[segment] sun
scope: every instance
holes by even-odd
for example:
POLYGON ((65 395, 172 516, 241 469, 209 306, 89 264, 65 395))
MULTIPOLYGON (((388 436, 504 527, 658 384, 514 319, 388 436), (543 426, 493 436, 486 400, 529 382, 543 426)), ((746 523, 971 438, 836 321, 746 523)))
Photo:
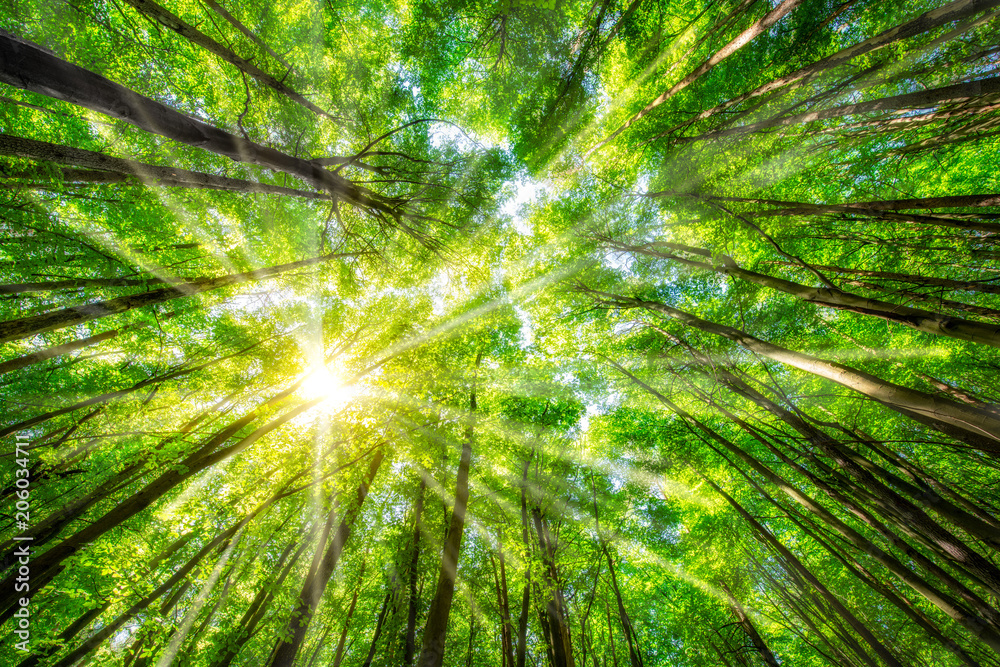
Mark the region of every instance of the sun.
POLYGON ((358 388, 352 384, 344 384, 340 378, 324 366, 319 365, 314 367, 302 385, 301 391, 309 400, 323 398, 324 402, 339 406, 348 404, 355 396, 358 388))

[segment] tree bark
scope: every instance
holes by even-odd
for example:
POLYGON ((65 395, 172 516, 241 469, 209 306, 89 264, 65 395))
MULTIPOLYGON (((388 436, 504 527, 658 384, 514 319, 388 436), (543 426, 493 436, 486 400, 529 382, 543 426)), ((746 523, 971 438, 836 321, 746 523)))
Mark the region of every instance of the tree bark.
POLYGON ((611 141, 658 106, 664 103, 708 72, 716 65, 732 55, 769 29, 788 13, 801 4, 802 0, 785 0, 706 60, 666 91, 652 101, 598 144, 586 152, 585 158, 611 141))
POLYGON ((183 566, 151 593, 92 635, 77 648, 55 663, 53 667, 70 667, 116 632, 130 619, 146 610, 151 604, 164 595, 185 579, 190 572, 207 556, 218 548, 224 549, 236 534, 262 512, 267 509, 280 497, 283 488, 273 495, 240 521, 216 536, 183 566))
POLYGON ((828 109, 772 118, 767 120, 727 129, 710 132, 685 139, 685 141, 698 141, 759 132, 766 129, 789 126, 857 114, 938 107, 942 105, 968 102, 978 99, 991 102, 1000 92, 1000 77, 994 77, 927 90, 899 95, 860 103, 844 105, 828 109))
POLYGON ((426 482, 422 474, 414 506, 413 552, 410 560, 408 590, 408 605, 407 624, 405 632, 404 667, 409 667, 414 660, 416 649, 416 624, 419 607, 417 585, 419 574, 419 564, 422 516, 426 482))
POLYGON ((291 615, 287 630, 290 637, 279 639, 268 665, 270 667, 291 667, 304 640, 312 617, 318 605, 320 599, 339 561, 342 552, 351 534, 352 529, 384 457, 384 449, 380 447, 375 453, 366 476, 358 486, 354 504, 342 521, 331 541, 322 560, 317 568, 305 581, 294 610, 291 615))
MULTIPOLYGON (((912 571, 898 559, 881 549, 869 538, 863 535, 838 518, 807 494, 801 491, 756 458, 685 411, 665 396, 640 380, 612 360, 612 365, 653 396, 686 423, 695 427, 751 468, 823 522, 857 549, 885 567, 902 581, 924 597, 932 604, 980 639, 1000 655, 1000 618, 997 611, 983 604, 976 610, 984 613, 983 617, 976 616, 952 598, 912 571)), ((978 599, 961 584, 938 568, 932 568, 932 573, 964 597, 978 599)), ((920 564, 930 565, 919 553, 891 534, 883 534, 910 559, 920 564)), ((755 436, 755 432, 728 411, 723 411, 723 415, 755 436)), ((790 460, 773 447, 768 447, 785 462, 790 464, 790 460)), ((832 496, 836 502, 841 499, 837 496, 832 496)))
POLYGON ((968 434, 974 446, 992 454, 1000 454, 1000 419, 977 409, 891 383, 859 370, 841 364, 820 359, 766 342, 735 328, 710 322, 661 303, 580 288, 612 305, 622 308, 643 308, 666 315, 685 324, 730 340, 749 350, 774 360, 827 379, 865 395, 886 406, 903 414, 925 418, 933 428, 952 427, 946 434, 968 434))
POLYGON ((757 88, 704 111, 682 124, 658 134, 654 139, 671 134, 698 121, 704 120, 741 103, 794 84, 793 89, 806 84, 823 74, 860 56, 874 52, 903 40, 935 29, 961 19, 968 18, 1000 4, 1000 0, 956 0, 944 6, 928 11, 910 21, 899 25, 788 74, 773 80, 757 88))
MULTIPOLYGON (((530 589, 532 581, 530 564, 526 558, 525 569, 525 582, 523 587, 520 612, 518 620, 518 631, 516 649, 516 667, 525 667, 526 661, 526 649, 528 618, 530 609, 530 589)), ((522 543, 526 549, 530 549, 528 526, 528 516, 526 495, 528 482, 528 474, 531 458, 531 455, 524 461, 520 491, 522 534, 522 543)))
MULTIPOLYGON (((614 247, 627 251, 675 261, 690 267, 736 277, 752 283, 791 295, 803 301, 830 308, 876 317, 926 333, 945 336, 996 347, 1000 347, 1000 327, 862 296, 841 290, 824 287, 816 288, 742 268, 731 257, 720 255, 721 264, 712 264, 653 249, 648 246, 634 246, 613 242, 614 247)), ((703 255, 710 253, 701 249, 678 246, 686 252, 703 255)))
POLYGON ((703 480, 725 499, 765 542, 775 550, 793 573, 807 582, 811 589, 816 591, 822 598, 850 628, 862 638, 888 667, 904 667, 896 658, 868 628, 847 609, 839 599, 816 578, 808 568, 804 565, 776 538, 731 496, 724 491, 711 479, 696 470, 699 477, 703 480))
MULTIPOLYGON (((470 411, 456 481, 455 501, 450 520, 441 563, 435 595, 429 609, 423 637, 421 651, 417 661, 418 667, 441 667, 443 663, 448 624, 457 576, 457 567, 465 524, 469 493, 468 478, 475 435, 476 393, 474 381, 470 399, 470 411)), ((476 364, 477 369, 482 357, 482 351, 477 355, 476 364)))
POLYGON ((290 174, 361 209, 392 216, 396 210, 370 192, 308 160, 295 157, 255 143, 188 116, 81 67, 66 62, 37 46, 3 32, 0 36, 0 81, 16 87, 63 100, 129 123, 146 131, 243 162, 290 174))
MULTIPOLYGON (((0 155, 10 156, 83 168, 57 170, 54 175, 68 182, 80 182, 171 187, 227 191, 244 194, 270 194, 315 199, 330 200, 333 196, 327 193, 302 190, 177 168, 144 163, 133 160, 106 155, 102 153, 0 133, 0 155)), ((44 178, 49 175, 43 170, 16 171, 0 168, 0 178, 19 179, 29 178, 33 179, 44 178)))
POLYGON ((774 655, 739 602, 725 583, 720 582, 719 587, 726 593, 730 609, 741 628, 749 639, 764 663, 770 667, 781 667, 774 655))
MULTIPOLYGON (((109 510, 103 515, 34 559, 32 571, 32 589, 36 593, 49 583, 62 569, 61 563, 87 543, 91 542, 144 510, 170 490, 199 472, 246 449, 262 437, 322 402, 324 398, 320 397, 291 408, 228 447, 223 447, 224 443, 257 418, 257 412, 251 412, 211 437, 195 452, 184 459, 179 463, 160 473, 157 478, 109 510)), ((10 617, 17 596, 14 592, 14 575, 10 574, 3 582, 2 591, 8 591, 0 600, 0 623, 10 617)))
POLYGON ((330 254, 252 271, 204 279, 194 282, 181 283, 144 292, 79 306, 75 306, 31 316, 0 322, 0 343, 23 339, 38 334, 81 324, 85 322, 147 306, 153 305, 235 284, 275 277, 289 271, 322 263, 336 258, 355 254, 330 254))
POLYGON ((247 60, 243 59, 232 51, 162 7, 148 0, 125 0, 129 5, 180 35, 234 66, 239 70, 317 114, 333 119, 334 117, 311 102, 285 84, 247 60))

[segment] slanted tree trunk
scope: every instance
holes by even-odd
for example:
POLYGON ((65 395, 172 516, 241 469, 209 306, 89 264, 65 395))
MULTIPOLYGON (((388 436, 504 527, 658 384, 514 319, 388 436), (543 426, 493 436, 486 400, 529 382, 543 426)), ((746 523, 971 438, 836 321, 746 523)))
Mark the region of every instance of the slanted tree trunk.
MULTIPOLYGON (((455 501, 450 520, 441 563, 435 595, 429 609, 423 637, 421 651, 417 661, 418 667, 441 667, 443 662, 448 625, 457 576, 457 567, 464 529, 469 495, 468 478, 475 435, 476 392, 474 381, 470 399, 470 411, 456 481, 455 501)), ((477 369, 483 355, 480 351, 475 361, 477 369)))
POLYGON ((332 116, 274 77, 256 66, 251 62, 240 57, 232 51, 162 7, 148 0, 124 0, 129 4, 144 14, 234 66, 241 71, 313 112, 332 119, 332 116))
POLYGON ((589 155, 611 141, 658 106, 667 101, 686 88, 712 69, 712 68, 738 51, 769 29, 787 14, 801 4, 802 0, 785 0, 777 6, 706 60, 666 91, 652 101, 594 147, 588 150, 585 156, 589 155))
POLYGON ((53 665, 53 667, 70 667, 114 634, 127 622, 137 615, 143 612, 152 604, 175 587, 179 583, 185 580, 188 574, 207 556, 215 550, 225 551, 233 537, 261 513, 268 509, 280 498, 286 487, 282 487, 279 491, 263 502, 240 521, 216 536, 162 584, 149 594, 92 635, 79 646, 53 665))
POLYGON ((890 383, 865 372, 841 364, 820 359, 766 342, 735 328, 710 322, 661 303, 580 288, 605 302, 620 308, 643 308, 666 315, 683 323, 730 340, 753 352, 829 380, 863 394, 888 407, 954 437, 961 438, 966 442, 991 454, 1000 454, 1000 419, 991 414, 929 394, 890 383))
POLYGON ((423 506, 426 484, 425 479, 422 474, 414 506, 413 548, 408 575, 408 603, 407 624, 405 632, 404 667, 411 665, 415 656, 416 648, 416 624, 419 606, 418 586, 421 531, 421 523, 423 519, 423 506))
POLYGON ((221 16, 249 39, 267 52, 268 54, 289 71, 293 69, 291 65, 260 38, 255 35, 252 31, 239 21, 227 10, 215 0, 202 0, 206 5, 221 16))
POLYGON ((231 285, 272 278, 290 271, 323 263, 339 257, 354 256, 356 253, 340 254, 330 253, 321 256, 252 271, 202 279, 192 282, 184 282, 144 292, 79 306, 75 306, 31 316, 0 322, 0 343, 23 339, 31 336, 72 326, 111 315, 120 314, 134 309, 167 302, 175 299, 198 294, 231 285))
MULTIPOLYGON (((697 475, 723 497, 754 530, 757 535, 776 552, 795 575, 805 581, 812 590, 816 591, 819 595, 851 629, 862 638, 888 667, 904 667, 897 659, 867 627, 828 589, 791 552, 731 496, 724 491, 710 478, 697 471, 697 475)), ((877 667, 877 663, 873 662, 873 667, 877 667)))
MULTIPOLYGON (((928 286, 939 287, 949 290, 978 292, 994 294, 1000 294, 1000 284, 996 280, 968 281, 893 272, 858 269, 825 265, 813 265, 820 270, 835 273, 860 276, 919 286, 928 286)), ((784 262, 775 263, 786 265, 791 264, 784 262)))
POLYGON ((755 89, 701 112, 692 119, 658 134, 655 138, 672 134, 695 122, 707 119, 746 101, 789 86, 793 90, 814 80, 818 77, 865 54, 871 53, 909 38, 975 15, 1000 4, 1000 0, 956 0, 941 7, 930 10, 912 20, 894 27, 797 70, 760 86, 755 89))
POLYGON ((362 667, 371 667, 375 657, 378 643, 382 633, 385 621, 390 614, 390 608, 396 606, 391 603, 396 594, 395 584, 391 584, 386 594, 379 614, 367 657, 362 667))
MULTIPOLYGON (((630 252, 672 260, 693 268, 729 275, 756 284, 791 295, 801 300, 821 306, 881 318, 926 333, 951 337, 996 347, 1000 347, 1000 327, 865 297, 838 289, 823 287, 816 288, 742 268, 730 256, 720 255, 721 264, 706 263, 646 246, 632 246, 616 242, 609 242, 613 247, 630 252)), ((669 244, 685 252, 702 256, 711 255, 708 251, 677 244, 669 244)))
POLYGON ((736 619, 738 624, 749 639, 764 663, 770 667, 780 667, 780 665, 772 652, 739 602, 733 595, 729 587, 720 581, 719 586, 726 593, 730 609, 736 619))
MULTIPOLYGON (((0 375, 10 372, 94 345, 108 340, 112 340, 122 334, 142 329, 151 326, 151 322, 140 322, 103 332, 102 333, 56 345, 0 363, 0 375)), ((158 319, 160 323, 176 317, 176 312, 162 314, 158 319)))
POLYGON ((255 632, 257 626, 264 615, 269 605, 305 549, 309 541, 303 540, 289 560, 289 555, 295 547, 294 543, 288 545, 279 558, 274 567, 275 571, 279 573, 270 586, 262 586, 257 592, 254 598, 220 652, 212 661, 209 667, 228 667, 239 654, 243 646, 255 632))
POLYGON ((0 36, 0 81, 27 90, 70 102, 129 123, 149 132, 243 162, 286 173, 301 179, 313 186, 364 210, 394 216, 395 209, 370 192, 308 160, 292 156, 237 136, 179 112, 163 104, 138 94, 95 73, 62 60, 34 44, 5 33, 0 36))
POLYGON ((562 589, 561 581, 556 561, 556 544, 547 520, 536 503, 532 508, 532 518, 537 536, 542 563, 542 578, 548 599, 545 603, 543 624, 548 630, 548 640, 554 667, 574 667, 574 657, 568 615, 568 610, 562 589))
MULTIPOLYGON (((311 401, 300 403, 227 447, 221 446, 238 432, 257 418, 258 412, 251 412, 215 434, 196 451, 174 466, 160 473, 158 477, 89 524, 33 559, 33 589, 36 593, 47 585, 62 569, 62 562, 85 544, 91 542, 144 510, 170 490, 199 472, 242 451, 267 434, 322 402, 324 398, 320 397, 311 401)), ((0 600, 0 623, 13 613, 14 602, 18 597, 14 591, 14 575, 10 574, 4 581, 5 586, 0 590, 7 591, 0 600)), ((287 390, 277 395, 286 395, 287 390)))
POLYGON ((0 438, 31 428, 54 418, 96 405, 102 405, 113 401, 149 387, 157 387, 168 381, 186 376, 238 356, 259 346, 260 342, 254 344, 236 352, 193 367, 182 365, 178 368, 161 375, 148 378, 137 383, 128 388, 99 395, 60 409, 56 409, 0 429, 0 438))
POLYGON ((364 572, 364 563, 362 563, 361 577, 359 575, 359 581, 354 590, 351 603, 349 607, 348 612, 344 620, 342 629, 336 649, 332 667, 340 667, 342 661, 344 656, 346 642, 351 622, 357 603, 359 590, 361 586, 361 582, 364 572))
MULTIPOLYGON (((685 422, 697 429, 747 465, 819 519, 853 546, 882 565, 939 609, 968 630, 996 652, 1000 654, 1000 615, 952 577, 932 564, 917 551, 890 533, 881 533, 908 558, 927 568, 961 597, 974 604, 980 616, 969 611, 954 599, 914 572, 899 560, 877 546, 875 542, 863 535, 835 516, 814 499, 794 486, 763 463, 685 411, 665 396, 637 378, 615 362, 610 361, 617 369, 656 398, 685 422)), ((722 414, 758 439, 758 435, 741 420, 724 409, 722 414)), ((760 441, 785 463, 794 464, 791 460, 765 440, 760 441)), ((722 455, 709 441, 702 439, 708 446, 722 455)), ((833 501, 840 502, 842 497, 832 494, 833 501)), ((825 485, 822 489, 829 492, 825 485)))
POLYGON ((66 182, 124 184, 228 191, 243 194, 271 194, 304 198, 329 200, 333 196, 327 193, 302 190, 176 168, 148 164, 87 150, 14 136, 0 133, 0 155, 10 156, 83 168, 57 170, 53 173, 40 168, 24 171, 0 170, 0 179, 47 179, 54 175, 66 182))
POLYGON ((268 665, 270 667, 291 667, 304 640, 311 620, 321 597, 339 561, 370 488, 384 457, 384 449, 380 447, 376 450, 366 475, 357 488, 355 502, 344 517, 329 545, 324 556, 315 569, 306 579, 286 630, 288 635, 279 639, 268 665))
POLYGON ((638 645, 638 638, 626 609, 624 603, 618 583, 613 560, 609 550, 606 538, 601 527, 597 498, 596 485, 592 475, 591 482, 593 494, 593 505, 596 531, 601 549, 607 561, 609 569, 610 580, 617 604, 620 622, 627 641, 631 667, 644 667, 638 645))
POLYGON ((766 129, 789 126, 857 114, 929 108, 947 104, 966 103, 978 100, 985 104, 993 101, 1000 92, 1000 78, 994 77, 922 91, 894 96, 860 103, 844 105, 827 109, 771 118, 767 120, 690 137, 685 141, 699 141, 759 132, 766 129))

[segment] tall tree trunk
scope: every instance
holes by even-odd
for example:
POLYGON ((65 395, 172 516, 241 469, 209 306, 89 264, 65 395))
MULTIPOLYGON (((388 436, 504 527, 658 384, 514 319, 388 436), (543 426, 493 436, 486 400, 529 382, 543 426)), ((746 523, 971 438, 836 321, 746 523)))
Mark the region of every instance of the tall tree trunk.
POLYGON ((611 141, 658 106, 670 99, 708 72, 716 65, 732 55, 769 29, 788 13, 801 4, 802 0, 785 0, 706 60, 666 91, 652 101, 585 154, 585 158, 611 141))
POLYGON ((739 625, 749 639, 764 663, 770 667, 781 667, 774 655, 739 602, 725 583, 720 582, 719 586, 726 593, 730 608, 739 625))
MULTIPOLYGON (((996 279, 989 279, 980 281, 970 280, 959 280, 894 272, 867 270, 825 265, 813 265, 817 270, 841 274, 854 275, 923 287, 940 287, 946 290, 965 291, 1000 294, 1000 284, 996 284, 996 279)), ((780 264, 787 265, 792 264, 785 262, 774 262, 780 264)))
POLYGON ((722 496, 768 545, 772 547, 789 566, 792 573, 806 582, 811 589, 817 592, 820 596, 850 628, 862 638, 888 667, 904 667, 896 658, 868 628, 847 609, 839 599, 816 578, 808 568, 804 565, 760 523, 731 496, 724 491, 710 478, 697 471, 698 476, 722 496))
MULTIPOLYGON (((157 478, 86 526, 34 559, 32 571, 32 585, 36 594, 62 570, 62 562, 85 544, 91 542, 144 510, 170 490, 199 472, 242 451, 267 434, 322 402, 323 396, 311 401, 299 404, 227 447, 220 447, 242 428, 256 419, 257 413, 253 412, 243 417, 210 438, 200 449, 174 466, 159 474, 157 478)), ((10 574, 4 581, 1 590, 8 591, 0 600, 0 623, 10 617, 17 596, 14 592, 14 575, 10 574)))
POLYGON ((411 556, 408 577, 408 605, 407 624, 405 632, 404 667, 409 667, 412 663, 415 656, 416 646, 416 624, 419 607, 419 600, 417 586, 419 575, 419 566, 421 527, 426 481, 422 474, 414 506, 413 552, 411 556))
POLYGON ((380 612, 377 619, 376 625, 369 649, 368 655, 362 667, 371 667, 376 653, 378 642, 381 636, 385 622, 390 613, 390 606, 396 593, 395 584, 389 586, 389 588, 384 599, 380 612))
MULTIPOLYGON (((528 618, 530 609, 530 591, 532 580, 530 563, 526 557, 524 583, 522 592, 521 607, 518 620, 518 631, 516 647, 516 667, 526 667, 526 649, 528 618)), ((528 473, 532 456, 529 456, 524 462, 520 487, 521 518, 522 530, 522 543, 526 548, 530 549, 527 502, 526 496, 528 481, 528 473)))
POLYGON ((212 661, 209 667, 228 667, 239 654, 243 646, 255 632, 256 628, 274 597, 306 548, 308 541, 303 540, 296 550, 294 543, 288 545, 275 564, 274 569, 278 574, 271 585, 260 587, 250 605, 244 613, 232 634, 228 637, 224 647, 212 661), (296 553, 289 556, 294 548, 296 553))
POLYGON ((313 112, 328 118, 334 118, 332 116, 274 77, 238 55, 159 5, 147 0, 124 0, 129 4, 144 14, 234 66, 241 71, 313 112))
POLYGON ((882 404, 905 415, 918 419, 951 436, 964 438, 966 442, 991 454, 1000 453, 1000 419, 986 412, 888 382, 862 371, 841 364, 820 359, 766 342, 735 328, 710 322, 662 303, 604 293, 580 288, 620 308, 643 308, 666 315, 683 323, 730 340, 751 351, 774 360, 827 379, 865 395, 882 404))
POLYGON ((340 636, 337 645, 333 662, 331 667, 340 667, 342 661, 344 656, 346 642, 351 622, 356 606, 361 582, 360 580, 353 593, 352 600, 345 618, 340 636))
POLYGON ((298 158, 247 140, 179 112, 163 104, 140 95, 95 73, 62 60, 34 44, 5 33, 0 36, 0 81, 16 87, 63 100, 129 123, 149 132, 243 162, 290 174, 316 187, 363 209, 393 216, 394 209, 366 190, 308 160, 298 158))
POLYGON ((220 190, 244 194, 271 194, 304 198, 330 200, 332 195, 322 192, 307 191, 176 168, 149 164, 82 149, 0 133, 0 155, 10 156, 84 168, 57 170, 53 173, 37 168, 25 171, 0 170, 0 179, 48 179, 53 175, 66 182, 121 184, 139 184, 151 186, 220 190))
MULTIPOLYGON (((673 260, 690 267, 731 276, 791 295, 803 301, 826 307, 881 318, 926 333, 951 337, 996 347, 1000 347, 1000 327, 865 297, 838 289, 823 287, 816 288, 742 268, 730 256, 720 255, 721 264, 711 264, 644 246, 631 246, 611 241, 613 247, 630 252, 673 260)), ((704 256, 712 254, 705 250, 672 244, 685 252, 704 256)))
POLYGON ((770 81, 751 91, 730 99, 704 111, 682 124, 658 134, 655 138, 672 134, 695 122, 706 119, 746 101, 794 84, 790 91, 810 82, 822 75, 863 55, 874 52, 908 38, 939 28, 955 21, 967 18, 1000 5, 1000 0, 956 0, 941 7, 930 10, 907 22, 894 27, 788 74, 770 81))
POLYGON ((597 498, 596 485, 591 475, 591 483, 593 494, 593 505, 596 530, 601 549, 607 561, 612 589, 615 596, 619 613, 619 619, 627 641, 631 667, 644 667, 638 645, 638 638, 635 632, 630 618, 625 607, 618 583, 613 560, 608 547, 607 541, 601 528, 597 498))
POLYGON ((239 21, 227 10, 215 0, 203 0, 204 3, 221 16, 249 39, 267 52, 268 54, 289 71, 293 69, 291 65, 260 38, 255 35, 252 31, 239 21))
MULTIPOLYGON (((468 478, 475 435, 475 418, 477 407, 475 383, 474 379, 470 400, 470 409, 456 481, 455 501, 450 520, 441 563, 435 595, 429 609, 423 637, 421 651, 417 661, 418 667, 440 667, 443 663, 448 624, 457 576, 457 567, 465 525, 465 520, 469 495, 468 478)), ((482 351, 477 356, 475 363, 477 370, 482 357, 482 351)))
POLYGON ((330 253, 325 255, 251 271, 204 279, 193 282, 180 283, 144 292, 79 306, 75 306, 31 316, 0 322, 0 343, 23 339, 37 334, 61 329, 104 317, 127 312, 134 309, 167 302, 179 298, 195 295, 226 286, 273 278, 286 272, 319 264, 348 255, 330 253))
POLYGON ((759 132, 766 129, 789 126, 857 114, 929 108, 954 103, 966 103, 975 100, 991 103, 1000 92, 1000 77, 982 79, 913 93, 909 93, 860 103, 844 105, 828 109, 772 118, 767 120, 727 129, 710 132, 686 139, 688 141, 697 141, 759 132))
MULTIPOLYGON (((158 599, 170 591, 179 583, 185 580, 187 576, 204 558, 217 549, 224 552, 234 536, 261 513, 271 507, 280 497, 285 487, 263 502, 249 514, 228 529, 218 534, 184 565, 178 569, 162 584, 149 594, 92 635, 79 646, 53 665, 53 667, 69 667, 88 654, 121 628, 127 622, 137 615, 143 612, 158 599)), ((223 557, 228 557, 228 552, 223 557)))
MULTIPOLYGON (((837 470, 822 470, 829 476, 836 479, 846 488, 853 482, 870 494, 884 516, 899 516, 903 521, 902 528, 907 529, 911 526, 921 527, 939 546, 948 545, 940 554, 947 559, 955 558, 957 551, 970 551, 957 536, 949 533, 910 501, 904 498, 877 478, 881 477, 891 485, 901 489, 923 506, 933 510, 970 534, 995 548, 1000 547, 1000 529, 959 507, 927 489, 919 489, 875 464, 854 450, 805 421, 801 412, 792 412, 772 401, 728 370, 715 364, 710 357, 699 352, 674 337, 670 338, 684 345, 706 370, 711 366, 713 375, 734 392, 762 408, 793 428, 809 442, 835 462, 837 470)), ((825 469, 826 465, 813 455, 808 456, 825 469)), ((989 576, 1000 580, 1000 571, 995 571, 989 576)))
POLYGON ((0 438, 22 431, 62 415, 96 405, 101 405, 129 395, 148 387, 158 387, 167 381, 186 376, 238 356, 259 346, 260 342, 254 344, 236 352, 218 358, 193 367, 187 367, 183 365, 165 374, 148 378, 137 383, 128 388, 99 395, 57 410, 53 410, 6 427, 0 429, 0 438))
MULTIPOLYGON (((142 329, 151 326, 151 322, 140 322, 103 332, 102 333, 56 345, 0 363, 0 375, 10 372, 94 345, 108 340, 112 340, 122 334, 142 329)), ((158 317, 160 323, 175 317, 176 313, 171 312, 158 317)))
POLYGON ((305 581, 287 628, 287 635, 279 639, 268 665, 270 667, 291 667, 304 640, 312 617, 318 605, 320 599, 339 561, 370 488, 384 457, 384 450, 381 446, 375 453, 365 477, 358 486, 354 504, 346 514, 331 541, 321 562, 305 581))
MULTIPOLYGON (((912 571, 898 559, 878 547, 875 542, 860 533, 835 516, 815 500, 791 484, 760 461, 685 411, 665 396, 641 381, 616 363, 610 362, 617 368, 689 424, 719 444, 803 507, 821 520, 850 544, 882 565, 935 606, 979 638, 994 651, 1000 654, 1000 615, 940 569, 931 567, 932 572, 965 599, 978 603, 977 610, 983 616, 976 616, 952 598, 912 571)), ((933 566, 916 551, 889 533, 882 534, 907 557, 926 566, 933 566)), ((723 410, 723 415, 755 435, 754 431, 733 415, 723 410)), ((786 462, 792 462, 778 450, 772 447, 773 452, 786 462)), ((833 496, 835 501, 841 500, 839 496, 833 496)))

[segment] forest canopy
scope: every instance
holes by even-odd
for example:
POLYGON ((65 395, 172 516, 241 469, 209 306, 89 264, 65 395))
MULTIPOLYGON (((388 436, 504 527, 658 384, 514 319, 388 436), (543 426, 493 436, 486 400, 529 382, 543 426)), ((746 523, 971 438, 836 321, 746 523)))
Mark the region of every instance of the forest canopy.
POLYGON ((0 488, 0 655, 9 666, 218 667, 1000 667, 1000 0, 8 0, 0 5, 0 488))

